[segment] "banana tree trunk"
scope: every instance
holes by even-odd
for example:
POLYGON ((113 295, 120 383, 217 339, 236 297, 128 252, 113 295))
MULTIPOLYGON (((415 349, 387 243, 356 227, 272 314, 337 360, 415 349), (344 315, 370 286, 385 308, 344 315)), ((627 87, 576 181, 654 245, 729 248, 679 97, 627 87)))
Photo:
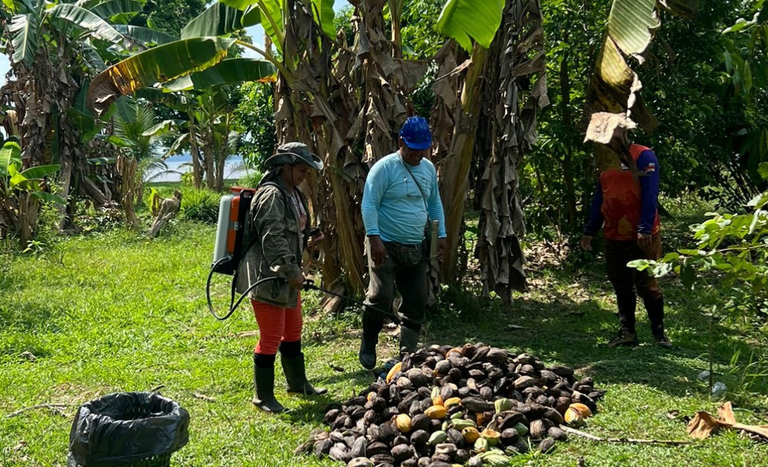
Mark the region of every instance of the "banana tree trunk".
POLYGON ((34 238, 37 231, 37 222, 39 211, 39 203, 37 199, 28 192, 23 192, 18 195, 18 212, 20 248, 23 252, 34 238))
POLYGON ((476 44, 471 55, 471 60, 461 92, 460 109, 455 115, 454 130, 448 155, 440 167, 441 193, 445 214, 449 247, 444 259, 443 268, 444 280, 454 283, 458 281, 454 273, 457 262, 457 255, 468 188, 468 178, 472 160, 479 119, 482 93, 482 77, 485 71, 488 51, 476 44))
POLYGON ((541 10, 537 0, 508 0, 503 15, 501 28, 490 51, 490 61, 494 64, 487 78, 488 93, 494 97, 489 103, 489 126, 494 131, 485 137, 493 142, 482 179, 482 208, 479 225, 479 236, 476 254, 480 261, 485 295, 495 292, 505 303, 511 301, 511 291, 525 289, 524 257, 520 241, 525 232, 523 213, 518 191, 520 178, 516 167, 524 154, 530 151, 536 140, 536 112, 549 103, 547 95, 541 10))
POLYGON ((197 141, 197 132, 193 112, 189 112, 189 121, 188 125, 190 150, 192 160, 193 178, 194 188, 199 190, 202 186, 202 182, 199 147, 197 141))
POLYGON ((120 181, 116 188, 120 194, 122 203, 125 213, 127 227, 138 230, 140 226, 135 210, 134 199, 136 192, 138 163, 134 158, 122 156, 118 156, 116 165, 120 177, 120 181))

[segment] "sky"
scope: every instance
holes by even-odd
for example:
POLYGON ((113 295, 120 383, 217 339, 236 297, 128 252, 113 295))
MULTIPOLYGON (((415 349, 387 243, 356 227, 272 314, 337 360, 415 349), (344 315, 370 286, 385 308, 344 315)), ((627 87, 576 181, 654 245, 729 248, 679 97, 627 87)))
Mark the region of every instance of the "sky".
MULTIPOLYGON (((262 27, 260 25, 247 28, 248 33, 252 38, 254 43, 260 46, 263 46, 263 40, 264 32, 262 27)), ((0 86, 6 83, 6 75, 9 69, 9 64, 8 57, 4 54, 0 54, 0 86)), ((334 7, 335 10, 338 11, 349 4, 346 0, 336 0, 334 7)), ((260 57, 256 53, 250 50, 246 50, 245 57, 256 58, 260 57)))

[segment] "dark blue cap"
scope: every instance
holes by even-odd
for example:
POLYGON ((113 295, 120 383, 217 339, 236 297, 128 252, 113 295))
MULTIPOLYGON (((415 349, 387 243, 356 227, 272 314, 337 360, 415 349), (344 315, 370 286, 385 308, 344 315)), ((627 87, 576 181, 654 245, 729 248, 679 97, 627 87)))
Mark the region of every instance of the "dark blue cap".
POLYGON ((400 136, 408 148, 415 150, 423 150, 431 148, 432 144, 432 135, 429 126, 429 124, 425 118, 416 116, 417 117, 409 117, 400 130, 400 136))

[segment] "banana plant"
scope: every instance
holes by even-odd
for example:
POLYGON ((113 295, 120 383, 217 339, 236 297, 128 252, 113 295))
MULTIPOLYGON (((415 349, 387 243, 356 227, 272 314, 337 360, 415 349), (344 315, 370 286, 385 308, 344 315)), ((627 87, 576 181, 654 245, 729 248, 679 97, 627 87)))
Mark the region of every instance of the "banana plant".
MULTIPOLYGON (((645 131, 652 132, 659 125, 656 117, 646 108, 639 92, 642 88, 642 83, 628 62, 630 58, 640 64, 644 62, 646 52, 652 40, 654 31, 660 27, 659 11, 664 10, 684 18, 691 18, 698 8, 699 0, 613 0, 604 37, 592 77, 589 84, 585 113, 589 116, 598 112, 625 113, 639 124, 645 131)), ((598 165, 604 166, 613 162, 599 160, 598 165)), ((588 129, 587 134, 592 134, 588 129)))
POLYGON ((17 192, 26 192, 41 201, 48 201, 62 204, 66 203, 61 197, 43 190, 42 184, 45 179, 57 173, 60 169, 60 164, 51 164, 32 167, 22 170, 21 149, 18 143, 13 141, 7 141, 0 151, 0 192, 4 200, 8 200, 17 192))
MULTIPOLYGON (((60 196, 67 199, 71 187, 78 183, 95 199, 107 199, 98 187, 76 168, 86 166, 83 162, 85 149, 77 133, 77 123, 69 112, 81 87, 91 72, 105 68, 105 62, 145 46, 130 36, 119 32, 113 25, 126 23, 143 8, 144 0, 80 0, 76 2, 59 0, 5 0, 0 8, 5 21, 3 38, 8 42, 4 50, 9 56, 12 73, 16 76, 2 87, 2 94, 24 96, 14 100, 18 113, 25 115, 19 129, 21 150, 25 167, 60 163, 60 196)), ((32 219, 37 215, 34 204, 23 213, 32 219)), ((61 207, 62 228, 66 221, 65 208, 61 207)))
POLYGON ((34 236, 37 229, 37 213, 40 202, 51 202, 63 205, 66 201, 60 197, 45 190, 44 184, 47 178, 56 174, 61 169, 58 164, 43 165, 22 169, 21 147, 14 141, 6 141, 0 152, 0 237, 4 237, 18 235, 22 251, 26 248, 34 236))

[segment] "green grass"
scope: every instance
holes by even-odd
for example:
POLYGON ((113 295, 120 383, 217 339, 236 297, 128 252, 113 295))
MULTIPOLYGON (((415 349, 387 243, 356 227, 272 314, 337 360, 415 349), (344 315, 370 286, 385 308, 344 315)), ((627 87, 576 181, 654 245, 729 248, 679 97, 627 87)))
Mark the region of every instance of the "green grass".
MULTIPOLYGON (((203 288, 211 258, 214 227, 183 221, 152 242, 131 233, 117 232, 64 239, 39 256, 0 257, 0 466, 64 466, 72 420, 78 404, 115 391, 145 391, 163 384, 162 394, 180 402, 191 414, 190 443, 174 456, 173 466, 340 466, 332 461, 293 456, 293 449, 321 426, 324 407, 364 388, 371 379, 356 363, 359 318, 353 310, 334 317, 314 315, 318 296, 307 297, 304 341, 311 379, 330 390, 328 396, 312 401, 278 392, 278 398, 294 411, 282 416, 268 416, 252 408, 252 350, 257 337, 237 335, 256 328, 252 313, 245 306, 224 324, 214 320, 206 310, 203 288), (32 410, 7 420, 5 414, 44 402, 68 404, 64 416, 48 410, 32 410), (212 402, 195 397, 195 393, 215 398, 212 402), (33 353, 35 362, 22 357, 22 352, 33 353)), ((573 366, 609 392, 585 430, 601 436, 686 440, 686 425, 682 418, 669 420, 670 410, 689 417, 699 410, 716 411, 718 403, 709 399, 706 384, 697 380, 698 372, 707 368, 708 321, 700 315, 701 297, 684 293, 672 279, 662 283, 667 295, 669 336, 681 349, 667 352, 652 346, 646 319, 639 312, 640 348, 611 350, 599 346, 615 331, 614 302, 599 262, 583 268, 542 268, 531 273, 531 291, 505 310, 496 303, 453 291, 444 297, 440 310, 433 314, 427 333, 428 343, 459 344, 472 340, 533 352, 549 362, 573 366), (508 330, 508 323, 528 329, 508 330)), ((766 466, 768 447, 732 433, 725 433, 683 448, 603 444, 577 439, 559 445, 553 456, 520 456, 511 465, 574 466, 582 456, 588 466, 666 466, 683 464, 701 466, 766 466)), ((728 373, 731 356, 739 349, 743 365, 752 350, 764 356, 766 338, 745 324, 733 318, 715 325, 718 372, 728 373)), ((721 376, 730 386, 740 422, 768 423, 765 379, 738 386, 739 374, 721 376)), ((394 334, 383 337, 379 353, 392 356, 395 344, 394 334)), ((219 308, 223 308, 226 284, 216 287, 219 308)))

